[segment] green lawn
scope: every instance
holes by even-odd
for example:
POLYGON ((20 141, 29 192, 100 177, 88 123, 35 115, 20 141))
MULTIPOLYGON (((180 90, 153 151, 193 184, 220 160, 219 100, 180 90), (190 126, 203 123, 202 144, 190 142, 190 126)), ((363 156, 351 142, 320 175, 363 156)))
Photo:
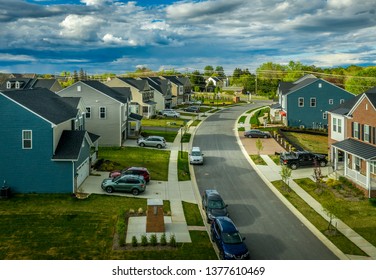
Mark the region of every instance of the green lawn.
POLYGON ((110 148, 104 147, 100 147, 98 154, 99 159, 103 159, 110 162, 101 165, 98 169, 101 171, 111 171, 117 169, 121 169, 126 167, 135 166, 139 166, 146 167, 150 171, 152 180, 168 181, 168 167, 170 154, 170 150, 164 150, 152 149, 137 147, 116 147, 110 148))
POLYGON ((375 246, 376 246, 376 206, 367 199, 351 199, 349 198, 345 199, 340 197, 328 189, 324 188, 322 193, 320 195, 315 191, 317 187, 313 181, 309 179, 297 179, 296 182, 316 200, 324 206, 333 200, 338 207, 336 206, 333 214, 375 246))
MULTIPOLYGON (((319 231, 325 235, 325 233, 328 227, 328 222, 323 218, 312 208, 292 190, 288 191, 283 187, 285 185, 281 180, 272 182, 273 184, 284 197, 289 200, 292 205, 301 212, 303 216, 307 218, 319 231)), ((327 238, 338 248, 344 253, 354 255, 366 256, 366 254, 341 233, 337 232, 337 235, 326 235, 327 238)))
MULTIPOLYGON (((117 259, 121 260, 162 259, 169 260, 173 259, 184 260, 201 259, 205 260, 216 259, 213 247, 206 232, 190 232, 192 243, 178 244, 177 248, 137 250, 113 250, 113 239, 119 214, 132 208, 136 210, 141 207, 146 210, 146 199, 101 195, 92 195, 83 200, 77 199, 68 194, 54 194, 38 195, 29 194, 27 195, 17 195, 7 200, 2 200, 0 204, 0 259, 5 260, 85 260, 106 260, 117 259)), ((192 206, 185 210, 185 216, 197 216, 197 210, 192 206)))
POLYGON ((304 149, 313 152, 327 154, 328 152, 328 137, 326 136, 309 134, 305 133, 289 132, 284 132, 285 136, 287 137, 295 142, 299 145, 304 149))

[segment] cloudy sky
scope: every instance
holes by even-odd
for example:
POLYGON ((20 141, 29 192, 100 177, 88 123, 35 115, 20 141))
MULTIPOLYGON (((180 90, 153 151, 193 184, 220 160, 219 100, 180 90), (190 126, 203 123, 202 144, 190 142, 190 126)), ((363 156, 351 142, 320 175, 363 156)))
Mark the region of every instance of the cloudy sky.
POLYGON ((185 0, 181 1, 155 0, 130 1, 120 0, 0 0, 0 72, 57 73, 76 70, 82 68, 90 74, 111 72, 119 74, 132 71, 141 66, 156 70, 173 68, 182 71, 203 70, 206 65, 223 66, 226 73, 231 74, 234 68, 248 68, 251 72, 263 63, 270 61, 283 64, 292 60, 323 67, 346 66, 351 64, 364 65, 376 65, 376 0, 211 0, 201 1, 185 0))

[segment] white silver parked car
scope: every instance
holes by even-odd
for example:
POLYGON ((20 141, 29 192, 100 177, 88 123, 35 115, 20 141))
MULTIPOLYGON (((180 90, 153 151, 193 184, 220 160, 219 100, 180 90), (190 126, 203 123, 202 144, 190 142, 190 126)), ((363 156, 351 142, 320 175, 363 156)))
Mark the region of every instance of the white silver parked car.
POLYGON ((142 147, 148 146, 151 147, 155 147, 159 149, 161 148, 165 148, 166 146, 166 142, 164 138, 165 137, 157 136, 149 136, 145 138, 138 138, 137 140, 137 144, 142 147))
POLYGON ((172 109, 165 109, 161 111, 160 114, 166 117, 180 118, 180 113, 179 113, 172 109))

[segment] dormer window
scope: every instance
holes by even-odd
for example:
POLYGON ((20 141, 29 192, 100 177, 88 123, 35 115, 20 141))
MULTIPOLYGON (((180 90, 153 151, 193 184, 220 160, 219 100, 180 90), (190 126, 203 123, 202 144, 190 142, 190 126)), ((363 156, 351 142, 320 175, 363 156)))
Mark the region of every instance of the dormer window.
POLYGON ((16 89, 20 89, 20 82, 18 81, 16 81, 15 86, 16 89))
POLYGON ((7 81, 6 86, 7 89, 11 89, 12 84, 11 83, 10 81, 7 81))

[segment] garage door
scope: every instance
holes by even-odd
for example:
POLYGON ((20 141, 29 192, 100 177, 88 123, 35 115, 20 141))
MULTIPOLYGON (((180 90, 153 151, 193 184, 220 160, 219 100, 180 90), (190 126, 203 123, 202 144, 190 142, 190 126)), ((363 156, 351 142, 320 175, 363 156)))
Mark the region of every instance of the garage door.
POLYGON ((89 159, 88 157, 77 169, 77 186, 78 188, 89 175, 90 169, 89 163, 89 159))

